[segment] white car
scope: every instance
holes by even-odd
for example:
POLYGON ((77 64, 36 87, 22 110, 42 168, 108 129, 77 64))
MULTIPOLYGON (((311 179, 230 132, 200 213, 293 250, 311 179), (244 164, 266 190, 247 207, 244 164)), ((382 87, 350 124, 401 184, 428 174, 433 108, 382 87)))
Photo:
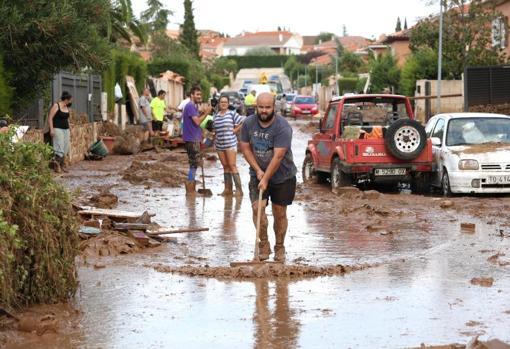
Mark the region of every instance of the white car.
POLYGON ((445 196, 457 193, 510 193, 510 117, 505 115, 484 113, 454 113, 437 115, 430 119, 426 126, 426 131, 432 142, 434 159, 438 168, 432 179, 432 185, 441 188, 445 196))

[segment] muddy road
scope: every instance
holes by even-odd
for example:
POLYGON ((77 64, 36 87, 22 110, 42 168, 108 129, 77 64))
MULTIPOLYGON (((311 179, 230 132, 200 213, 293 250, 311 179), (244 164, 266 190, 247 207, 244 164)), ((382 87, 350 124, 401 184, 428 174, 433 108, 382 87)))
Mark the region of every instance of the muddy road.
MULTIPOLYGON (((134 156, 112 156, 100 162, 83 162, 74 166, 61 180, 85 202, 106 187, 118 198, 118 209, 150 212, 157 215, 152 219, 164 227, 210 227, 208 232, 174 235, 171 241, 155 248, 115 257, 89 257, 80 261, 79 275, 80 287, 73 303, 81 312, 75 335, 66 338, 66 346, 89 348, 353 348, 397 348, 467 342, 476 335, 510 341, 510 197, 458 197, 445 202, 440 196, 416 196, 404 191, 398 193, 356 192, 339 196, 332 194, 326 185, 299 185, 296 201, 288 210, 289 226, 286 243, 287 264, 319 268, 344 267, 339 273, 317 275, 291 274, 279 277, 268 274, 245 278, 206 269, 228 266, 230 261, 251 259, 254 235, 249 198, 225 198, 215 195, 222 191, 222 170, 219 161, 206 161, 206 186, 216 194, 210 198, 185 198, 183 185, 177 185, 188 167, 183 149, 170 152, 145 153, 134 156), (173 174, 165 178, 161 163, 167 164, 173 174), (144 178, 143 169, 154 174, 144 178)), ((295 132, 293 146, 296 166, 301 167, 309 129, 304 122, 293 122, 295 132)), ((238 163, 247 194, 248 169, 244 160, 239 156, 238 163)), ((21 338, 17 344, 38 346, 28 338, 21 338)), ((274 245, 274 234, 269 233, 270 240, 274 245)))

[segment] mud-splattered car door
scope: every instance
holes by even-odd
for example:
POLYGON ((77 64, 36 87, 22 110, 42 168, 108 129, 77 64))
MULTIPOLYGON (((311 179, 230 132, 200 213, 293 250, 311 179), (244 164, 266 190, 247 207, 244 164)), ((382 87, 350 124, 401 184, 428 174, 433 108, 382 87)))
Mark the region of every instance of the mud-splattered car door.
POLYGON ((337 114, 338 108, 338 104, 330 104, 329 108, 323 121, 322 120, 320 136, 318 138, 317 149, 319 157, 319 168, 325 171, 329 172, 331 165, 331 159, 333 152, 334 148, 333 143, 334 143, 336 134, 335 129, 335 122, 337 114))

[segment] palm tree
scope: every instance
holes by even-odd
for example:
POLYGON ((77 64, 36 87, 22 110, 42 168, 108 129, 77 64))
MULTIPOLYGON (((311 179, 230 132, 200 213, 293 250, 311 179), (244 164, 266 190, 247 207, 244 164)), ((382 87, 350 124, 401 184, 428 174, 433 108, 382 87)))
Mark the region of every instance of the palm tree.
POLYGON ((146 43, 147 36, 143 26, 133 14, 131 0, 112 0, 110 12, 110 16, 107 27, 107 36, 110 41, 114 43, 121 39, 123 39, 132 44, 132 34, 139 39, 141 43, 146 43))

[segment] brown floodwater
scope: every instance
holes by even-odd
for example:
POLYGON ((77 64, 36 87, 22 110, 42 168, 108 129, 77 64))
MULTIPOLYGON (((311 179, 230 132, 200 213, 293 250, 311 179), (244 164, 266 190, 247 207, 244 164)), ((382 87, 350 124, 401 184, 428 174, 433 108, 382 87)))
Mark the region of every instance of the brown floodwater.
MULTIPOLYGON (((134 157, 112 156, 101 162, 83 162, 72 167, 72 172, 61 180, 72 189, 80 188, 80 197, 85 198, 97 193, 100 187, 108 186, 119 199, 118 209, 150 212, 157 215, 152 219, 164 227, 210 227, 208 232, 174 235, 174 240, 154 250, 149 249, 137 254, 102 258, 105 268, 94 268, 94 262, 80 263, 79 272, 80 287, 73 304, 83 313, 79 320, 79 332, 70 347, 97 348, 392 348, 419 347, 421 343, 431 344, 466 343, 478 333, 484 339, 497 338, 510 343, 510 265, 510 197, 453 197, 453 208, 440 208, 442 198, 435 196, 414 196, 405 191, 369 196, 336 196, 324 185, 300 185, 296 202, 288 208, 289 225, 286 243, 287 264, 318 266, 354 266, 353 272, 335 276, 228 279, 194 276, 164 272, 164 266, 223 267, 232 261, 247 260, 253 256, 254 229, 248 195, 241 199, 220 197, 223 178, 220 162, 206 161, 206 186, 216 194, 210 198, 185 198, 183 187, 174 188, 148 183, 137 185, 122 180, 120 172, 129 167, 134 157), (479 277, 493 277, 493 287, 476 286, 469 281, 479 277), (355 270, 360 264, 373 266, 362 270, 355 270)), ((296 166, 301 167, 308 136, 299 130, 304 122, 293 122, 295 132, 293 146, 296 166)), ((139 161, 156 161, 176 153, 176 168, 183 169, 181 149, 174 152, 136 156, 139 161)), ((240 156, 238 163, 247 194, 248 168, 240 156)), ((270 227, 270 241, 275 242, 270 227)))

